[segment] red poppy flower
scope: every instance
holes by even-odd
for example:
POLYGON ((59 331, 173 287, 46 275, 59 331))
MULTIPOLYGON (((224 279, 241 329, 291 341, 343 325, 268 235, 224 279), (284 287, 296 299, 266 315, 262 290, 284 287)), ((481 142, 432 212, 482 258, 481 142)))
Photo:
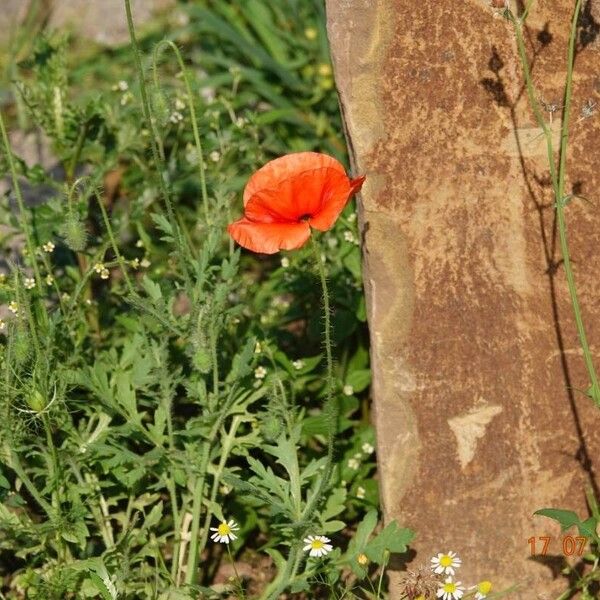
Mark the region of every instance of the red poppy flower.
POLYGON ((252 175, 246 186, 243 197, 244 207, 244 217, 229 225, 227 229, 231 237, 243 247, 255 252, 273 254, 280 250, 290 250, 302 247, 310 237, 310 227, 326 232, 331 228, 351 196, 361 189, 365 176, 350 180, 341 164, 330 156, 312 152, 302 152, 287 155, 269 162, 252 175))

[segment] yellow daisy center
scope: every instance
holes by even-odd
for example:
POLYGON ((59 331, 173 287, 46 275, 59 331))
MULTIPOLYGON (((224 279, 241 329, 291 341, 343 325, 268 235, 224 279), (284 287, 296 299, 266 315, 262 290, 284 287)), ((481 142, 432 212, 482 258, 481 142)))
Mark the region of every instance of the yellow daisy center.
POLYGON ((311 542, 311 548, 315 550, 318 550, 323 548, 324 547, 324 543, 322 540, 316 539, 311 542))
POLYGON ((452 593, 457 591, 457 587, 455 583, 451 582, 448 582, 444 584, 443 591, 452 593))
POLYGON ((440 566, 447 567, 452 566, 453 560, 449 555, 445 555, 440 558, 439 564, 442 565, 440 566))
POLYGON ((230 535, 232 531, 230 526, 226 523, 222 523, 218 526, 217 530, 219 535, 221 536, 225 536, 230 535))
POLYGON ((492 587, 492 583, 491 582, 486 580, 487 581, 483 581, 478 584, 478 592, 482 593, 483 594, 487 594, 491 591, 492 587))

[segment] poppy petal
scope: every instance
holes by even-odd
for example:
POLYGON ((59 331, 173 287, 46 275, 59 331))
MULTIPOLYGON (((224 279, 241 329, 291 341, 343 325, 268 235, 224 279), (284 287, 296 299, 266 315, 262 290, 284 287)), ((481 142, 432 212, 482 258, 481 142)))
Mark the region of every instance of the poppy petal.
POLYGON ((257 223, 243 218, 227 226, 227 230, 231 237, 241 246, 254 252, 273 254, 281 250, 291 250, 299 248, 304 245, 310 236, 310 228, 307 222, 291 223, 257 223))
POLYGON ((344 175, 345 179, 343 183, 339 182, 328 190, 328 194, 322 205, 321 209, 309 220, 310 226, 321 231, 327 231, 332 227, 352 195, 359 191, 365 179, 365 176, 350 180, 344 175))
POLYGON ((344 166, 334 158, 324 154, 313 152, 300 152, 286 155, 270 161, 254 173, 249 180, 244 191, 243 202, 245 206, 253 195, 262 190, 275 189, 281 181, 297 175, 305 171, 309 171, 321 168, 329 168, 345 174, 344 166))
POLYGON ((314 169, 295 174, 277 183, 275 188, 258 191, 249 200, 244 208, 245 215, 249 220, 262 223, 285 222, 298 222, 304 217, 308 218, 317 214, 328 201, 340 190, 347 193, 349 188, 348 179, 345 173, 327 167, 314 169))

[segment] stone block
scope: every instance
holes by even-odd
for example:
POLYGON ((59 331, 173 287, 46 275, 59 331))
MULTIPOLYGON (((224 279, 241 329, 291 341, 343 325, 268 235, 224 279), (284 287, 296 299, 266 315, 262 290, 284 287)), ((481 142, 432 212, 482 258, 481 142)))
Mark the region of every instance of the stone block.
MULTIPOLYGON (((520 600, 551 599, 566 589, 566 580, 552 572, 562 559, 562 534, 552 521, 532 514, 541 507, 567 507, 586 517, 585 487, 598 491, 597 471, 600 467, 600 413, 583 391, 588 383, 579 345, 560 255, 545 147, 527 101, 512 28, 506 20, 495 17, 485 1, 427 2, 420 0, 327 0, 327 17, 335 75, 355 172, 367 175, 359 206, 372 355, 374 416, 377 434, 384 515, 416 530, 414 566, 428 563, 434 552, 458 551, 464 562, 458 579, 469 583, 491 578, 499 588, 520 585, 508 598, 520 600), (547 558, 532 560, 528 538, 545 535, 553 536, 547 558)), ((586 30, 590 35, 576 58, 568 188, 599 202, 600 172, 597 148, 600 114, 584 118, 584 105, 600 101, 597 4, 588 4, 586 30)), ((528 50, 534 58, 533 77, 548 108, 562 102, 567 40, 573 3, 566 0, 535 1, 527 27, 528 50)), ((600 265, 600 216, 596 204, 572 201, 567 216, 576 278, 596 364, 600 367, 600 292, 596 283, 600 265)), ((392 597, 399 598, 398 575, 392 566, 392 597)), ((561 114, 552 115, 557 133, 561 114)))

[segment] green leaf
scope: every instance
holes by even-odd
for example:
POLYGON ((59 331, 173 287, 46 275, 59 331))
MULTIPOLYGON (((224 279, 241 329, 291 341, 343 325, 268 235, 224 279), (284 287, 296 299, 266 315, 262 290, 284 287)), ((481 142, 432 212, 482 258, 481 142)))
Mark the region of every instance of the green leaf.
POLYGON ((575 525, 582 536, 588 537, 600 542, 600 539, 596 532, 596 528, 598 523, 595 517, 591 517, 584 521, 581 521, 577 514, 573 511, 563 509, 545 508, 537 511, 533 514, 551 518, 559 523, 563 532, 575 525))
POLYGON ((162 300, 162 291, 160 285, 151 280, 148 276, 144 275, 142 279, 142 284, 146 292, 154 303, 157 303, 162 300))
POLYGON ((346 384, 352 386, 354 393, 358 393, 364 390, 370 385, 371 381, 371 371, 368 369, 360 369, 350 372, 346 379, 346 384))
POLYGON ((385 555, 386 551, 390 553, 403 553, 407 551, 408 545, 414 537, 414 533, 409 529, 399 527, 396 521, 392 521, 373 539, 366 546, 364 552, 369 559, 377 564, 382 565, 385 561, 385 555))

